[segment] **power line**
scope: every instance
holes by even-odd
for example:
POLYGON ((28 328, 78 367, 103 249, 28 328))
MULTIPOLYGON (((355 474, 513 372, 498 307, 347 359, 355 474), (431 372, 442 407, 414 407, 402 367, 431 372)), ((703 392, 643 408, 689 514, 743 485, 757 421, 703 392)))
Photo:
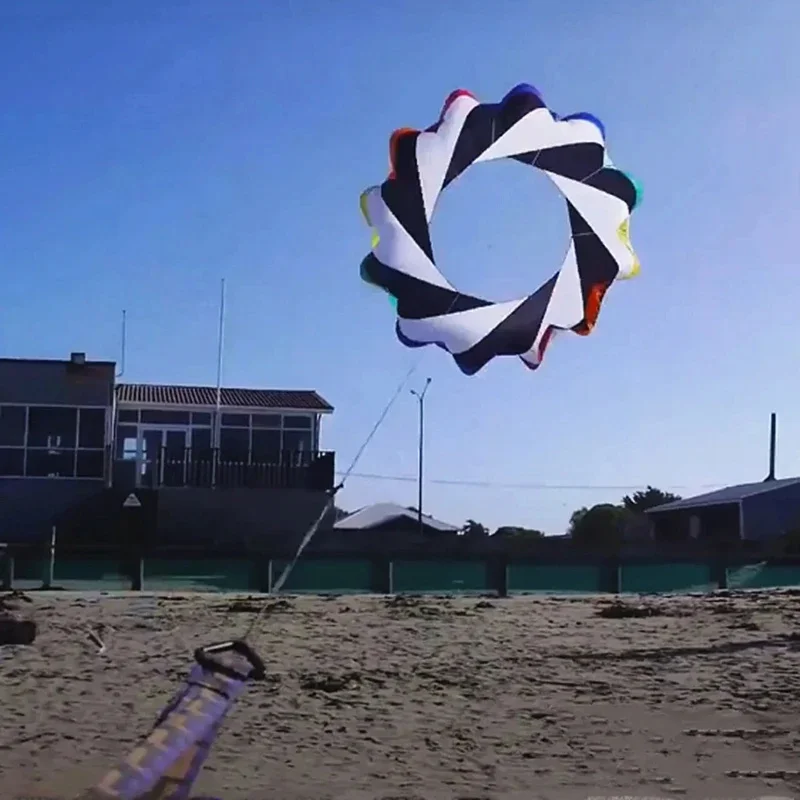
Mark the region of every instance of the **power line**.
MULTIPOLYGON (((598 484, 558 484, 536 483, 512 483, 477 480, 455 479, 442 479, 432 478, 425 481, 431 484, 486 488, 529 490, 554 490, 559 491, 586 490, 631 491, 647 489, 647 484, 612 485, 598 484)), ((413 476, 393 475, 350 472, 347 477, 368 480, 402 482, 414 482, 418 479, 413 476)), ((671 489, 715 489, 724 488, 725 484, 718 484, 664 485, 658 488, 671 489)))

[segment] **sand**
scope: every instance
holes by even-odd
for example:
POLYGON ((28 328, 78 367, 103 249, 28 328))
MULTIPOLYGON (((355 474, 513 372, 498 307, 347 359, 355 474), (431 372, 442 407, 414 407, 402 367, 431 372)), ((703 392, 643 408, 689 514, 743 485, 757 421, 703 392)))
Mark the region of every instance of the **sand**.
MULTIPOLYGON (((609 598, 289 598, 267 615, 252 641, 269 668, 269 681, 251 685, 233 711, 193 792, 233 800, 477 798, 579 798, 620 795, 669 798, 788 796, 800 793, 800 729, 796 723, 800 696, 800 591, 639 600, 656 611, 646 618, 610 619, 597 616, 609 598)), ((35 601, 19 609, 34 614, 40 633, 33 647, 0 647, 0 782, 2 798, 71 798, 90 785, 144 734, 189 667, 193 647, 242 634, 252 613, 230 611, 231 596, 97 596, 52 593, 30 595, 35 601), (108 648, 104 655, 83 634, 88 624, 100 633, 108 648)))

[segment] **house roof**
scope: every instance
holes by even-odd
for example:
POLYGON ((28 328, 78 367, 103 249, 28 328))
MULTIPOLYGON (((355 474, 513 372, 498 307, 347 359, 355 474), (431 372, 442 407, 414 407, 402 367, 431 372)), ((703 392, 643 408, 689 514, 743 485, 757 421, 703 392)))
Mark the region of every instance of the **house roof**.
MULTIPOLYGON (((392 520, 403 517, 415 522, 419 519, 416 510, 392 503, 379 503, 364 507, 336 522, 333 527, 337 529, 368 529, 373 528, 392 520)), ((458 532, 458 527, 442 521, 423 513, 423 522, 425 526, 444 532, 458 532)))
MULTIPOLYGON (((290 390, 222 388, 220 392, 222 407, 281 409, 328 412, 333 411, 333 407, 314 390, 290 390)), ((216 388, 204 386, 139 384, 120 383, 116 388, 118 402, 143 405, 176 406, 214 406, 216 402, 216 388)))
MULTIPOLYGON (((55 365, 67 365, 73 363, 68 359, 23 358, 11 357, 0 357, 0 362, 5 363, 10 363, 44 365, 48 364, 55 365)), ((102 360, 93 360, 87 359, 82 363, 86 365, 98 366, 115 367, 117 362, 102 360)))
POLYGON ((686 510, 695 508, 724 505, 737 504, 747 497, 770 492, 789 486, 800 484, 800 477, 793 477, 784 479, 763 481, 732 486, 694 497, 678 500, 649 509, 647 514, 686 510))

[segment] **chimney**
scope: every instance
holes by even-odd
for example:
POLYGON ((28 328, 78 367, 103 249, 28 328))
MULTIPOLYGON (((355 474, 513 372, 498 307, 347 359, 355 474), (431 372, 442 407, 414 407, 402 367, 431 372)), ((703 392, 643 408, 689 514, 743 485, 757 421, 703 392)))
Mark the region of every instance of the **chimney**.
POLYGON ((74 365, 84 365, 86 361, 86 354, 83 352, 72 352, 70 355, 70 363, 74 365))
POLYGON ((769 455, 769 472, 767 478, 768 481, 775 480, 776 443, 776 413, 772 412, 770 419, 770 432, 769 455))

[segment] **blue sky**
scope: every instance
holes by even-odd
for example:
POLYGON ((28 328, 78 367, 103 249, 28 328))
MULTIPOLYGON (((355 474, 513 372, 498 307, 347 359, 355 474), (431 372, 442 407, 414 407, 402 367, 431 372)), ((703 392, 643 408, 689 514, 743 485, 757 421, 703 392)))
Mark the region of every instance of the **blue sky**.
MULTIPOLYGON (((79 348, 95 358, 118 358, 120 309, 129 311, 128 381, 214 384, 219 278, 228 279, 224 383, 237 386, 315 388, 336 406, 322 441, 344 470, 407 371, 421 358, 395 341, 392 309, 383 294, 359 281, 358 264, 370 245, 358 208, 359 193, 386 178, 389 135, 395 127, 427 127, 452 89, 465 87, 482 100, 497 101, 517 82, 533 82, 558 114, 589 110, 603 120, 613 161, 643 183, 644 199, 631 221, 632 240, 643 266, 639 278, 612 287, 591 337, 564 336, 552 345, 540 370, 531 374, 516 358, 497 359, 475 377, 462 376, 446 352, 426 348, 410 386, 432 379, 427 402, 426 511, 458 524, 470 516, 489 525, 516 524, 561 532, 574 507, 619 499, 626 487, 650 483, 688 495, 711 485, 762 479, 767 469, 768 412, 779 413, 778 474, 800 474, 800 348, 795 233, 800 205, 798 4, 793 0, 699 0, 693 3, 487 0, 444 3, 299 0, 291 3, 147 0, 136 2, 7 0, 0 9, 0 251, 0 356, 59 357, 79 348), (447 485, 436 480, 485 482, 487 486, 447 485)), ((531 292, 553 272, 567 246, 564 204, 543 177, 510 162, 477 166, 444 193, 432 230, 438 264, 460 289, 500 300, 531 292)), ((414 477, 416 466, 416 403, 405 388, 355 470, 359 473, 414 477)), ((345 508, 381 500, 415 503, 415 483, 353 476, 340 496, 345 508)))

